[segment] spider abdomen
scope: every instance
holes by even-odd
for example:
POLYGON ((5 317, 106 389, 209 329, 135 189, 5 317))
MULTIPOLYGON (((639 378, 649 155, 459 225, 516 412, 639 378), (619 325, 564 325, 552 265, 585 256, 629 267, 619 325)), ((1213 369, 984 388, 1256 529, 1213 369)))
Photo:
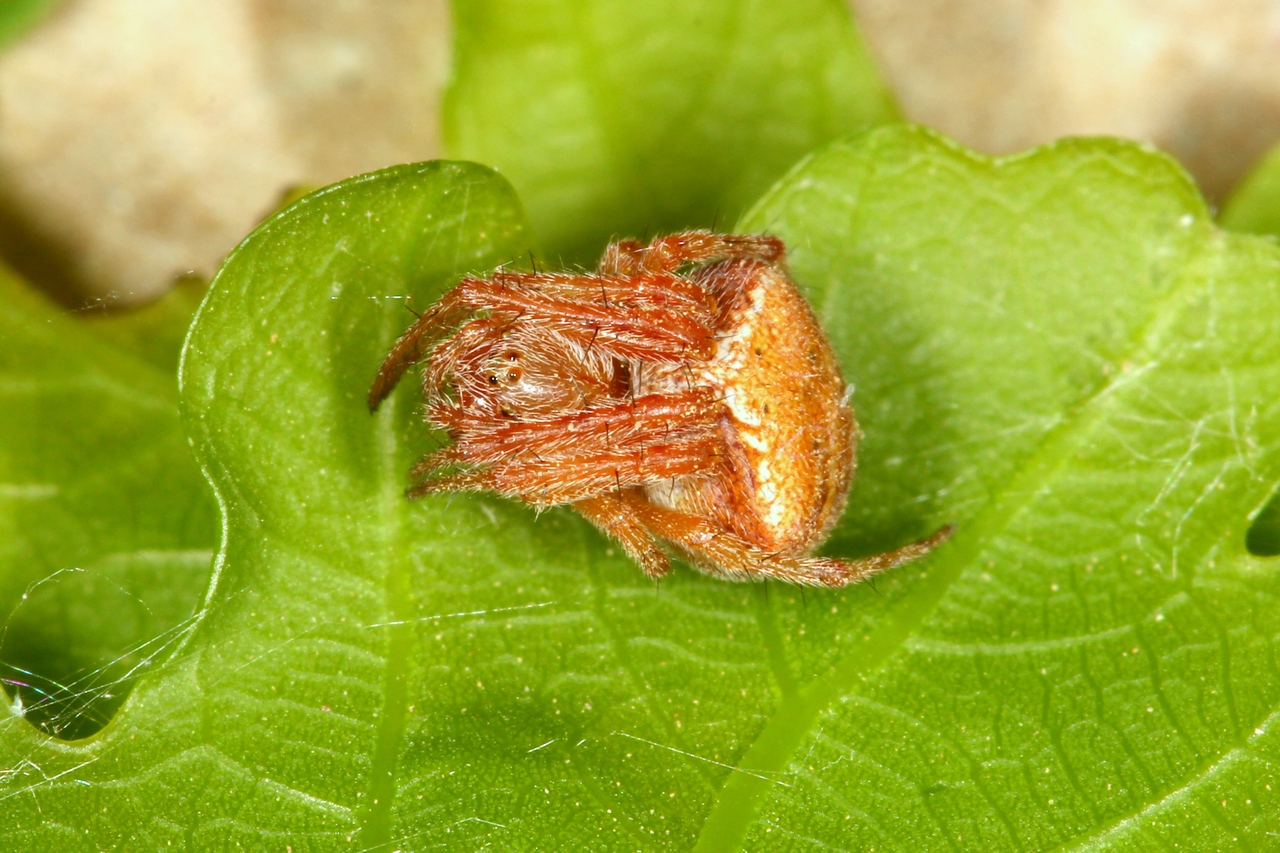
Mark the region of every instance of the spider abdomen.
MULTIPOLYGON (((763 549, 783 553, 804 554, 823 541, 842 512, 854 469, 856 425, 836 359, 810 308, 780 266, 753 260, 729 260, 712 264, 699 271, 698 279, 717 291, 723 302, 718 322, 718 347, 713 359, 696 366, 697 382, 717 388, 725 408, 721 424, 727 454, 716 476, 697 476, 647 487, 649 500, 669 508, 696 514, 712 513, 739 535, 763 549)), ((656 372, 646 392, 675 390, 689 381, 683 370, 656 372)))

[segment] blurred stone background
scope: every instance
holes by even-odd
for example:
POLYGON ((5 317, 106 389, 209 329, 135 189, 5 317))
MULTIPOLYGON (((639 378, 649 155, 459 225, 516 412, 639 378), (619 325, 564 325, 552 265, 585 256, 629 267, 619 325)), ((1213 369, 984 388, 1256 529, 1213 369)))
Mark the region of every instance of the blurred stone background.
MULTIPOLYGON (((46 20, 0 55, 0 254, 27 276, 73 303, 87 296, 127 303, 153 298, 187 272, 208 276, 231 248, 293 188, 319 185, 387 165, 441 156, 436 116, 449 62, 449 14, 445 0, 64 0, 46 20)), ((970 147, 993 154, 1015 151, 1065 135, 1111 134, 1150 141, 1182 160, 1213 203, 1220 202, 1280 135, 1280 0, 849 0, 874 56, 908 119, 936 127, 970 147)))
POLYGON ((73 303, 85 295, 125 302, 143 301, 165 291, 181 273, 209 276, 228 252, 295 187, 314 187, 392 164, 440 157, 436 115, 449 63, 447 0, 63 0, 42 23, 0 54, 0 254, 21 272, 73 303))
POLYGON ((1009 153, 1067 135, 1113 135, 1149 141, 1178 158, 1194 176, 1211 202, 1220 202, 1280 136, 1280 3, 1275 0, 850 0, 865 37, 901 107, 911 120, 930 125, 971 147, 987 153, 1009 153))

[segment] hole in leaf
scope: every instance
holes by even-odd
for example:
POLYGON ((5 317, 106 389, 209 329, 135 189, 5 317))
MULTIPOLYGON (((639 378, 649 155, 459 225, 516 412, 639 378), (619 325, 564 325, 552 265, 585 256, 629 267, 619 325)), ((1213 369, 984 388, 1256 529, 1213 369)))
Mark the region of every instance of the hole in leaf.
POLYGON ((98 668, 86 667, 73 655, 62 655, 43 637, 27 636, 22 643, 6 646, 0 666, 0 675, 14 705, 28 721, 47 734, 66 740, 76 740, 93 735, 108 723, 128 695, 134 682, 123 665, 98 668))
POLYGON ((10 700, 26 719, 47 734, 67 741, 92 736, 104 727, 124 703, 139 677, 168 658, 194 611, 207 580, 211 557, 208 551, 142 551, 108 557, 90 568, 61 570, 31 587, 9 616, 0 647, 0 676, 10 700))
POLYGON ((1280 555, 1280 493, 1276 493, 1268 502, 1256 517, 1246 533, 1246 549, 1255 556, 1271 557, 1280 555))

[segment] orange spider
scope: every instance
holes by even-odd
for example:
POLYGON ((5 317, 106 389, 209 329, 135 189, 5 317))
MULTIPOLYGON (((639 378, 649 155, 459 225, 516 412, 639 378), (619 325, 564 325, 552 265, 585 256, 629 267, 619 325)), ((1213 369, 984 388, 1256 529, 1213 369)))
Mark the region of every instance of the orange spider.
POLYGON ((857 428, 838 365, 816 318, 785 272, 783 243, 774 237, 687 231, 655 240, 647 246, 628 240, 610 245, 595 274, 498 272, 485 279, 466 278, 424 313, 398 340, 382 364, 368 396, 374 410, 412 364, 427 355, 422 384, 428 421, 446 430, 454 443, 425 457, 410 472, 419 482, 407 495, 460 490, 497 492, 539 507, 566 503, 619 542, 651 578, 662 577, 670 568, 659 542, 668 541, 701 570, 733 581, 769 577, 797 583, 841 587, 925 554, 951 535, 950 525, 911 545, 857 560, 810 556, 841 515, 853 474, 857 428))

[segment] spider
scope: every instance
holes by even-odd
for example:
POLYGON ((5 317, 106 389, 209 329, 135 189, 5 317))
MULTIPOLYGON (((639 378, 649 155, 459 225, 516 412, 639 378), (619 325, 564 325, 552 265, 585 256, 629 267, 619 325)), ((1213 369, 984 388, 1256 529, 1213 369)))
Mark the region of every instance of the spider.
POLYGON ((812 311, 787 275, 783 241, 770 236, 685 231, 642 244, 628 239, 610 244, 595 274, 499 271, 486 278, 466 278, 431 307, 399 338, 384 361, 368 394, 374 411, 412 364, 426 357, 422 380, 426 419, 449 434, 453 442, 414 465, 409 498, 437 492, 490 490, 538 507, 567 504, 616 540, 652 579, 670 571, 664 541, 708 574, 731 580, 774 578, 800 584, 842 587, 923 555, 950 537, 950 525, 915 543, 857 560, 812 556, 842 513, 852 479, 858 430, 835 357, 812 311))

